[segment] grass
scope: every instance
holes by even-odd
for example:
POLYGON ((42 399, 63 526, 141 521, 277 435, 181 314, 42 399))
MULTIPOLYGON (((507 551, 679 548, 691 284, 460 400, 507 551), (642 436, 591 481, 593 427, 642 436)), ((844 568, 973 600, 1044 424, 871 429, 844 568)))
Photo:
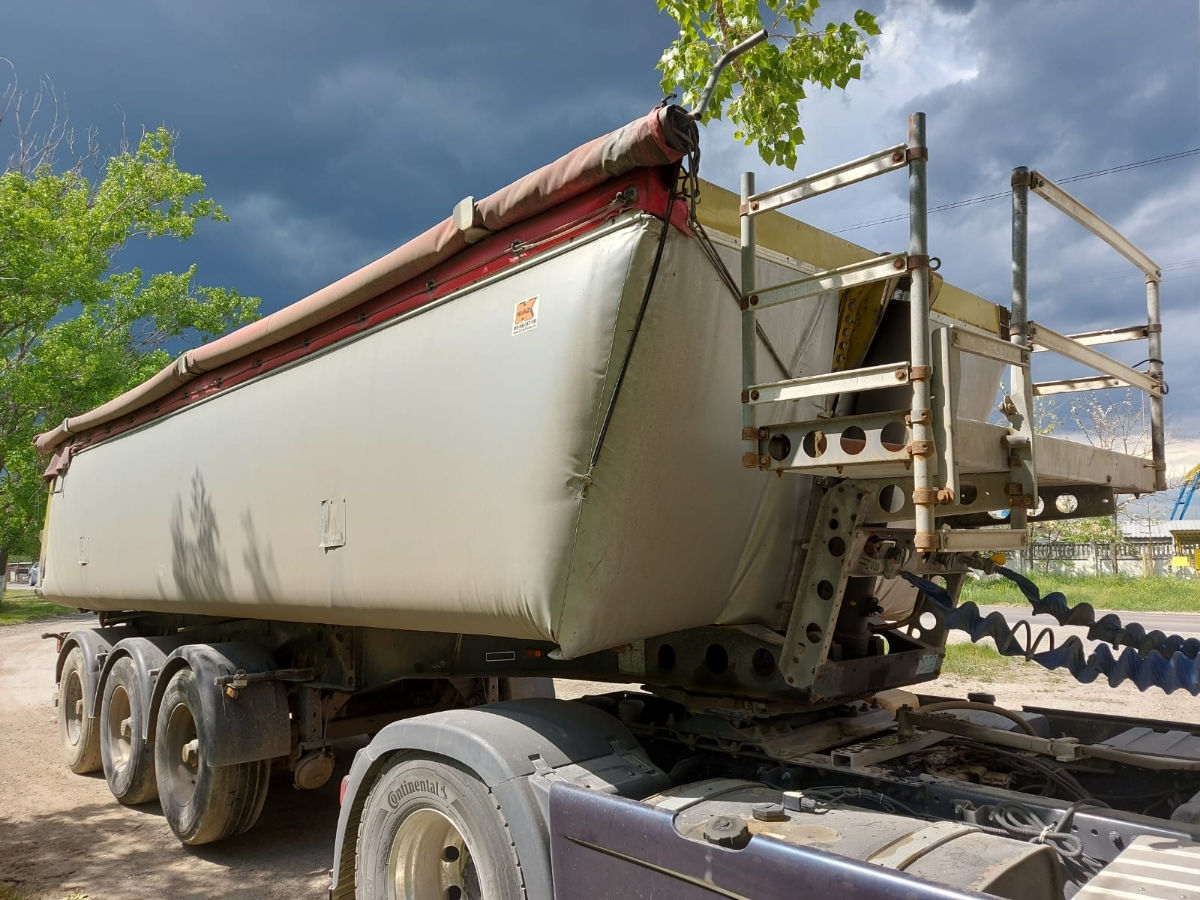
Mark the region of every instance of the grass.
MULTIPOLYGON (((39 598, 30 590, 8 588, 0 601, 0 626, 25 623, 76 613, 75 609, 54 604, 39 598)), ((2 894, 0 900, 5 900, 2 894)))
POLYGON ((1001 656, 989 640, 985 643, 958 643, 946 645, 946 654, 941 671, 942 676, 949 675, 986 683, 1007 681, 1019 669, 1028 665, 1022 658, 1001 656))
MULTIPOLYGON (((1053 591, 1061 591, 1070 605, 1087 602, 1097 609, 1125 611, 1200 612, 1200 579, 1185 579, 1170 577, 1139 577, 1094 575, 1080 576, 1040 573, 1032 573, 1028 576, 1037 585, 1043 597, 1053 591)), ((964 584, 961 599, 985 605, 1027 606, 1028 602, 1013 583, 1002 578, 969 580, 964 584)))

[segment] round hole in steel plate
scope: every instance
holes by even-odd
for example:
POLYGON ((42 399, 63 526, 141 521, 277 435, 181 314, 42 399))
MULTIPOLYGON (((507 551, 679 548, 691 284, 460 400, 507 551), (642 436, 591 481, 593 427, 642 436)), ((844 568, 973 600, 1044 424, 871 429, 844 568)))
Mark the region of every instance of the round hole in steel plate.
POLYGON ((828 445, 827 439, 824 433, 818 430, 807 432, 802 441, 802 448, 804 453, 811 458, 818 458, 825 453, 828 445))

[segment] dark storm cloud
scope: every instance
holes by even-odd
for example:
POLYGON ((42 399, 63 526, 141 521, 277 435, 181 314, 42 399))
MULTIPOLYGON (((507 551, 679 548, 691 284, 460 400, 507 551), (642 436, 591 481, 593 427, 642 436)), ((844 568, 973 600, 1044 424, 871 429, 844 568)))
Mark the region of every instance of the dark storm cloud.
MULTIPOLYGON (((263 295, 269 312, 391 249, 439 220, 461 196, 486 194, 588 139, 639 115, 659 99, 654 61, 673 31, 651 0, 609 0, 602 4, 543 2, 272 3, 223 0, 201 4, 57 2, 17 4, 6 13, 0 56, 11 57, 26 87, 47 73, 66 100, 76 126, 98 125, 107 150, 118 142, 123 122, 131 134, 163 122, 179 132, 180 164, 201 173, 234 222, 202 229, 188 245, 131 246, 122 262, 177 269, 198 260, 202 279, 263 295)), ((801 148, 800 174, 843 161, 902 140, 905 116, 917 108, 929 114, 931 205, 1007 190, 1012 166, 1026 163, 1056 179, 1200 146, 1200 25, 1194 0, 1131 4, 1117 0, 879 0, 834 0, 822 11, 843 18, 857 5, 874 7, 884 28, 859 82, 846 93, 816 91, 801 112, 810 143, 801 148)), ((1200 157, 1071 184, 1068 188, 1166 266, 1163 294, 1172 414, 1191 417, 1189 398, 1200 397, 1200 370, 1190 364, 1200 288, 1200 230, 1200 157)), ((1034 205, 1031 295, 1034 317, 1067 331, 1129 324, 1138 319, 1144 285, 1122 260, 1038 201, 1034 205)), ((1008 303, 1009 211, 1005 199, 930 215, 931 239, 949 280, 999 303, 1008 303)), ((796 214, 832 231, 904 211, 903 181, 807 202, 796 214)), ((789 173, 764 173, 761 160, 729 141, 729 128, 706 127, 704 176, 734 186, 741 169, 758 169, 761 185, 787 179, 789 173)), ((881 251, 906 246, 904 222, 844 232, 846 237, 881 251)))
POLYGON ((180 266, 198 258, 203 277, 265 296, 265 309, 274 309, 368 261, 437 221, 465 194, 483 195, 571 148, 646 111, 659 97, 654 63, 671 30, 644 0, 605 3, 603 14, 589 4, 534 3, 274 4, 226 1, 197 5, 73 2, 17 6, 7 17, 8 33, 22 40, 0 48, 28 88, 43 74, 51 76, 77 127, 97 125, 106 150, 116 146, 123 126, 133 135, 163 122, 178 132, 180 164, 201 173, 234 222, 205 229, 186 247, 132 248, 126 260, 180 266))
MULTIPOLYGON (((1059 179, 1200 146, 1200 61, 1195 3, 1175 2, 1131 8, 1119 3, 1015 2, 977 5, 972 18, 978 76, 969 83, 949 85, 918 100, 943 138, 936 146, 940 195, 933 203, 1005 190, 1007 168, 1021 162, 1059 179)), ((1073 331, 1132 324, 1144 315, 1144 286, 1141 274, 1104 245, 1038 199, 1031 198, 1031 316, 1053 326, 1073 331)), ((1200 193, 1200 157, 1189 158, 1065 185, 1075 196, 1118 227, 1162 265, 1196 257, 1200 193)), ((948 276, 996 300, 1006 299, 1009 286, 1005 269, 981 265, 967 236, 980 225, 994 236, 989 251, 1005 256, 1010 214, 1006 200, 939 214, 953 257, 967 263, 948 266, 948 276)), ((1163 286, 1166 350, 1177 398, 1198 395, 1200 374, 1191 363, 1190 339, 1179 340, 1184 325, 1193 324, 1197 281, 1186 277, 1174 280, 1168 267, 1163 286)), ((1145 359, 1145 347, 1131 347, 1117 352, 1132 364, 1145 359)), ((1176 413, 1195 421, 1185 401, 1176 413)))

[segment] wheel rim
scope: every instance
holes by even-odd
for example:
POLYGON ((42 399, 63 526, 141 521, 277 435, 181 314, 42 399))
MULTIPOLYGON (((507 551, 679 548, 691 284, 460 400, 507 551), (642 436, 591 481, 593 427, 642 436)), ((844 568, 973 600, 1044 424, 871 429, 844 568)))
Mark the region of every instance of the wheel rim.
POLYGON ((164 737, 166 758, 169 762, 167 773, 172 800, 179 806, 185 806, 190 803, 195 793, 200 764, 196 724, 189 709, 183 704, 178 704, 170 712, 164 737))
POLYGON ((62 690, 62 696, 60 702, 64 717, 66 736, 72 745, 78 744, 82 733, 84 712, 83 707, 83 691, 82 684, 77 671, 71 670, 63 681, 62 690))
POLYGON ((468 846, 461 832, 447 817, 437 810, 426 808, 413 811, 401 823, 392 842, 389 855, 389 873, 390 897, 399 900, 427 900, 432 897, 441 900, 483 900, 478 875, 468 846))
POLYGON ((123 772, 127 767, 132 756, 132 721, 129 695, 123 686, 117 684, 109 697, 108 716, 105 724, 108 741, 110 760, 114 769, 123 772))

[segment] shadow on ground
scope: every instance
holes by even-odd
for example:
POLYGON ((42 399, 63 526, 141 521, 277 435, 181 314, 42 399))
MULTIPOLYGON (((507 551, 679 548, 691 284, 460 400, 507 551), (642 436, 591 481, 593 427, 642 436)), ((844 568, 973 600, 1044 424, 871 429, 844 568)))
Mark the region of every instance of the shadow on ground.
POLYGON ((243 898, 323 896, 327 887, 338 809, 338 784, 349 767, 355 747, 339 751, 339 767, 327 785, 316 791, 296 791, 285 773, 273 778, 263 815, 250 832, 221 843, 192 848, 181 845, 171 833, 156 802, 136 808, 123 807, 109 797, 102 777, 79 778, 63 770, 61 777, 97 782, 107 800, 56 810, 32 818, 14 819, 0 806, 0 883, 34 896, 58 897, 77 891, 89 897, 206 897, 243 898))

